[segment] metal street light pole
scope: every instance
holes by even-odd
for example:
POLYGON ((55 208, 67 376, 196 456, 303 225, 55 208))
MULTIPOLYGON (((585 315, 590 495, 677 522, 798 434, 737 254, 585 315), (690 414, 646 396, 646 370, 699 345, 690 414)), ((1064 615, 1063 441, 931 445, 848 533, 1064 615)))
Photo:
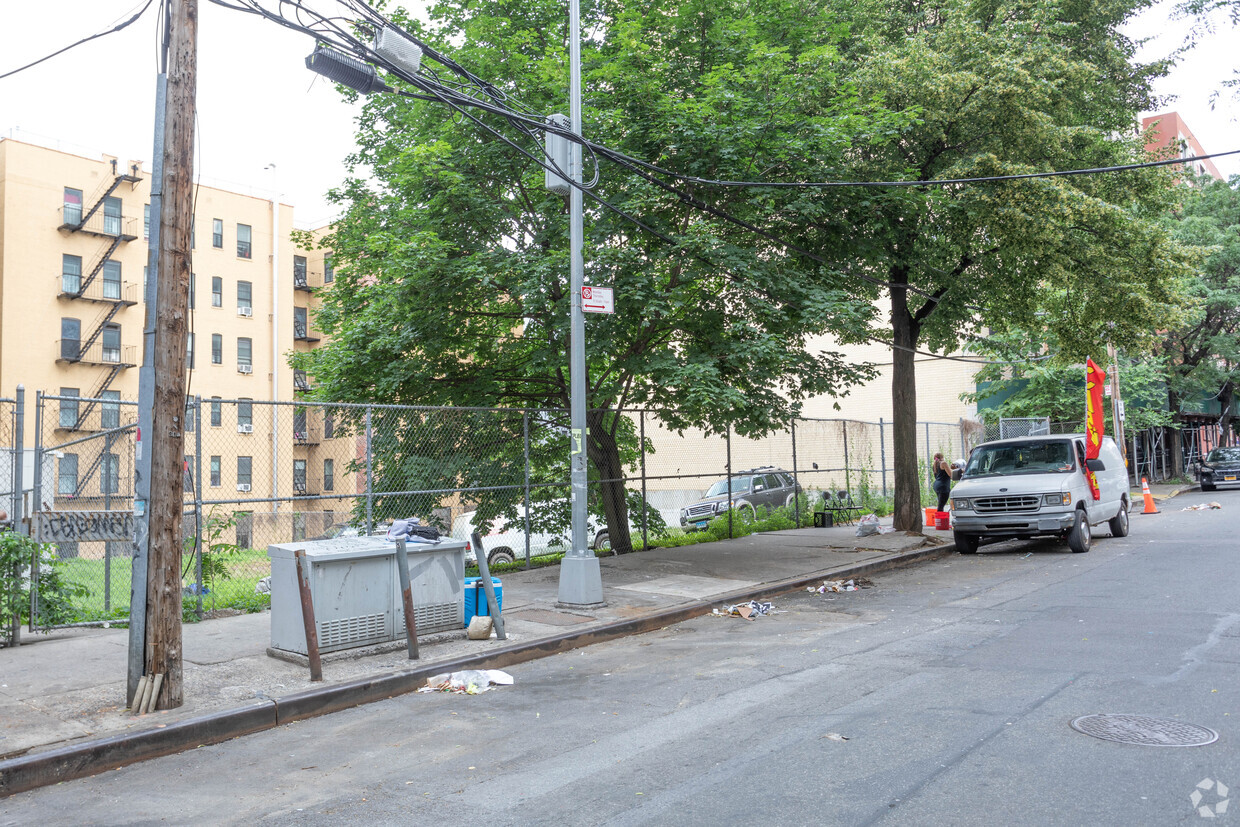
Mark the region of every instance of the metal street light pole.
MULTIPOLYGON (((569 173, 575 185, 570 188, 570 280, 571 303, 570 334, 571 515, 572 519, 571 548, 561 562, 558 598, 561 605, 572 607, 598 606, 603 603, 600 564, 587 543, 586 397, 585 331, 582 304, 582 289, 584 282, 583 242, 582 145, 574 140, 570 144, 569 173)), ((579 0, 570 0, 569 29, 570 59, 570 129, 577 137, 582 134, 580 71, 580 29, 579 0)))

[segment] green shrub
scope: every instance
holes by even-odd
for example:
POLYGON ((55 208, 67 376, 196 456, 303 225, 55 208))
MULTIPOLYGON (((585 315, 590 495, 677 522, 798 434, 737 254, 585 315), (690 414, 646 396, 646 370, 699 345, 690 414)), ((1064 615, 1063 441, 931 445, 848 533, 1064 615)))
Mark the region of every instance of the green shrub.
POLYGON ((64 577, 63 562, 58 558, 54 545, 41 544, 28 537, 12 531, 0 532, 0 639, 7 644, 12 642, 9 638, 11 622, 15 616, 19 623, 30 623, 30 594, 32 565, 37 553, 39 562, 38 583, 39 625, 55 625, 75 622, 80 619, 75 602, 89 595, 89 591, 83 586, 64 577))

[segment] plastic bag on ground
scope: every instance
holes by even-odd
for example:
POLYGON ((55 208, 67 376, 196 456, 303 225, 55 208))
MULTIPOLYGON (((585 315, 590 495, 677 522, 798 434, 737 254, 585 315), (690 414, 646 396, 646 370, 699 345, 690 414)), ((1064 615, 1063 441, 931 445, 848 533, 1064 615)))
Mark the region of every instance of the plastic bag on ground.
POLYGON ((880 533, 879 518, 874 514, 867 514, 861 518, 855 533, 857 537, 863 537, 875 535, 880 533))
POLYGON ((493 686, 503 686, 512 685, 514 680, 511 675, 500 670, 463 670, 458 672, 439 674, 429 678, 426 685, 417 691, 422 692, 440 691, 461 694, 479 694, 488 690, 493 686))

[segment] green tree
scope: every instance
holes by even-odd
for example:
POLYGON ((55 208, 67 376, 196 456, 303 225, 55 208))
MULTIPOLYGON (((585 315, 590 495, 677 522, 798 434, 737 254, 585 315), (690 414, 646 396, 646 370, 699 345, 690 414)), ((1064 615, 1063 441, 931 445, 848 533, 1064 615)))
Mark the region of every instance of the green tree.
MULTIPOLYGON (((1049 329, 1067 361, 1082 363, 1086 355, 1102 353, 1106 341, 1137 351, 1173 316, 1188 258, 1157 220, 1168 200, 1170 174, 1156 169, 1124 173, 876 191, 857 199, 845 213, 855 230, 852 243, 869 268, 889 282, 893 360, 895 526, 915 531, 920 525, 920 481, 917 471, 914 348, 947 350, 987 332, 1049 329)), ((1150 107, 1149 82, 1164 66, 1133 66, 1133 44, 1117 31, 1140 0, 985 0, 971 3, 960 0, 863 0, 854 6, 853 35, 843 55, 862 101, 881 101, 890 112, 914 114, 917 121, 854 153, 847 170, 850 178, 931 180, 1108 166, 1142 160, 1134 125, 1137 112, 1150 107)))
MULTIPOLYGON (((1166 332, 1157 350, 1167 364, 1166 386, 1167 404, 1177 423, 1182 421, 1185 409, 1196 405, 1203 399, 1218 399, 1226 432, 1231 432, 1231 404, 1236 384, 1240 377, 1240 176, 1228 182, 1201 179, 1193 185, 1182 184, 1183 203, 1173 214, 1171 222, 1175 236, 1184 243, 1197 246, 1207 254, 1188 284, 1191 301, 1183 322, 1166 332)), ((1173 435, 1174 474, 1184 474, 1178 428, 1173 435)))
MULTIPOLYGON (((542 169, 487 130, 442 105, 388 95, 369 99, 361 117, 354 166, 360 172, 334 195, 348 209, 328 240, 341 274, 326 295, 317 321, 332 342, 302 358, 323 399, 441 405, 568 409, 568 243, 565 199, 544 190, 542 169)), ((755 436, 785 426, 804 398, 838 392, 873 372, 834 353, 807 353, 805 338, 826 333, 845 343, 865 334, 872 311, 835 267, 798 257, 623 169, 601 167, 597 195, 673 240, 674 245, 587 199, 586 282, 614 286, 617 312, 587 319, 588 454, 614 548, 630 547, 623 476, 637 440, 626 412, 643 407, 676 430, 691 426, 755 436)), ((583 4, 584 118, 590 138, 687 176, 758 180, 827 179, 858 148, 908 123, 912 115, 862 104, 840 73, 839 47, 847 30, 828 5, 794 0, 626 3, 603 1, 583 4)), ((562 2, 502 0, 484 5, 448 1, 434 5, 422 36, 535 112, 567 109, 566 15, 562 2)), ((828 263, 852 254, 845 192, 814 195, 766 188, 709 189, 693 186, 692 197, 775 232, 800 225, 805 215, 817 216, 813 230, 799 232, 828 263)), ((521 442, 511 424, 472 445, 469 435, 440 433, 460 462, 432 463, 403 437, 402 480, 448 489, 478 473, 473 463, 519 463, 521 442)), ((553 413, 533 418, 532 444, 542 448, 563 440, 567 415, 553 413)), ((537 154, 539 144, 497 116, 479 117, 537 154)), ((553 478, 567 479, 567 450, 553 478)))

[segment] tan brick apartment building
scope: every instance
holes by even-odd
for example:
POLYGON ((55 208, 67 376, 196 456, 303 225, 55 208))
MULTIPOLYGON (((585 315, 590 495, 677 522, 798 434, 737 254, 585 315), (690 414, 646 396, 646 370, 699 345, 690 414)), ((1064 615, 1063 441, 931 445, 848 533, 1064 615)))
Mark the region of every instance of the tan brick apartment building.
MULTIPOLYGON (((45 406, 43 432, 55 445, 136 420, 136 408, 119 403, 137 400, 144 318, 143 285, 148 255, 150 174, 139 162, 105 156, 98 160, 11 139, 0 139, 0 396, 13 397, 19 383, 27 393, 26 448, 33 446, 34 392, 104 401, 76 403, 64 400, 45 406)), ((189 394, 203 396, 203 412, 201 426, 203 499, 278 497, 347 489, 345 469, 354 450, 350 440, 332 439, 317 411, 281 407, 277 427, 270 407, 229 404, 226 400, 291 401, 309 385, 288 365, 288 353, 314 347, 319 340, 313 328, 314 291, 331 285, 332 272, 321 251, 298 249, 290 239, 294 208, 276 201, 202 185, 196 189, 192 266, 189 394)), ((55 491, 57 508, 88 507, 117 486, 107 475, 124 479, 129 468, 66 450, 57 459, 43 492, 55 491)), ((198 435, 186 432, 186 451, 194 451, 198 435)), ((333 510, 330 504, 305 504, 306 510, 333 510)))

